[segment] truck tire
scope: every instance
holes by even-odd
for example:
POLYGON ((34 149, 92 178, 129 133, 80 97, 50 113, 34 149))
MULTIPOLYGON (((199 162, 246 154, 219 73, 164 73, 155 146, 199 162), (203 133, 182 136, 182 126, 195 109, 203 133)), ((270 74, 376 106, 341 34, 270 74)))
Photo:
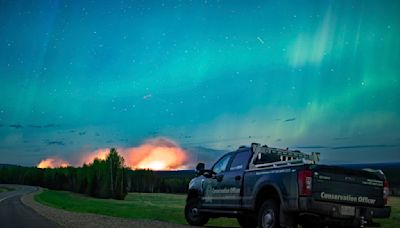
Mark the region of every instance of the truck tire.
POLYGON ((202 226, 206 224, 208 222, 209 218, 203 214, 202 215, 199 211, 199 208, 200 202, 198 198, 192 198, 187 201, 185 208, 185 218, 188 223, 189 224, 195 226, 202 226))
POLYGON ((256 228, 257 226, 257 222, 256 217, 248 216, 241 216, 237 218, 238 224, 239 222, 240 227, 245 228, 256 228))
POLYGON ((258 224, 259 228, 280 228, 279 213, 280 211, 279 204, 276 200, 270 199, 264 202, 261 206, 258 213, 258 224))

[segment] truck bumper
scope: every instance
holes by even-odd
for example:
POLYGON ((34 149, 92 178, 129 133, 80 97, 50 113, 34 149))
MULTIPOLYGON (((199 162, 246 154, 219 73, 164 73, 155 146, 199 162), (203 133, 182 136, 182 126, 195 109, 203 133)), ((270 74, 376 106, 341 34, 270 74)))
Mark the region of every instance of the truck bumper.
POLYGON ((316 201, 311 198, 305 197, 299 197, 299 207, 300 213, 314 215, 323 218, 327 221, 340 221, 347 220, 350 222, 358 222, 362 217, 364 221, 372 222, 372 218, 389 218, 391 211, 391 207, 386 206, 382 208, 369 207, 365 206, 353 206, 347 207, 346 205, 328 202, 316 201), (343 209, 347 209, 346 211, 343 209))

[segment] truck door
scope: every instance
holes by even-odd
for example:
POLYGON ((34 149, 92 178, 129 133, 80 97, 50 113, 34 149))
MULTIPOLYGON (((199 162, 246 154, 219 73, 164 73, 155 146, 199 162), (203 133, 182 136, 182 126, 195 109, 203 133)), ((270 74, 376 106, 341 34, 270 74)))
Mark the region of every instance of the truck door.
MULTIPOLYGON (((212 192, 213 203, 213 207, 218 208, 230 208, 237 209, 241 208, 241 193, 243 178, 244 171, 247 167, 251 154, 250 150, 241 150, 243 151, 238 151, 231 156, 234 158, 231 158, 224 172, 216 173, 215 178, 216 182, 214 184, 214 188, 212 192)), ((218 171, 217 169, 213 172, 218 171)))
POLYGON ((226 197, 222 199, 222 204, 224 208, 233 208, 237 209, 241 208, 242 204, 242 186, 244 174, 244 170, 247 168, 249 160, 251 156, 251 152, 248 150, 244 150, 242 151, 238 151, 235 153, 231 163, 229 164, 222 181, 216 184, 221 186, 221 188, 225 190, 224 192, 226 197))
POLYGON ((221 200, 224 195, 220 192, 222 191, 220 183, 223 179, 225 172, 229 162, 230 162, 233 153, 228 153, 218 160, 214 165, 212 169, 213 173, 214 173, 213 176, 208 178, 204 179, 204 183, 202 185, 203 190, 204 194, 202 198, 202 203, 204 207, 214 208, 218 208, 222 206, 221 204, 221 200))

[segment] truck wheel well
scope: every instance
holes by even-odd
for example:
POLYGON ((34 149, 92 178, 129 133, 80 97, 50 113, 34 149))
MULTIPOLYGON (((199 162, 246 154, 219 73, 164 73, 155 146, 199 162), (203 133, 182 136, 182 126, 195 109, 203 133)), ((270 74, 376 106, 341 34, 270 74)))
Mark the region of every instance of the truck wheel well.
POLYGON ((199 197, 199 195, 197 191, 195 190, 190 190, 186 200, 187 201, 191 200, 190 199, 199 197))
POLYGON ((272 186, 265 186, 258 192, 255 203, 255 208, 257 212, 265 200, 269 199, 273 199, 277 201, 278 202, 280 202, 280 199, 279 194, 276 189, 272 186))

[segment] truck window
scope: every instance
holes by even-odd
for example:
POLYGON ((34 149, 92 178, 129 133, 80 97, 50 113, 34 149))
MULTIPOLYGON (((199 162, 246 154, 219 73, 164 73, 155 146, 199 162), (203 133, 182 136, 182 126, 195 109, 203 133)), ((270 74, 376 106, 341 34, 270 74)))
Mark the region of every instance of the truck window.
POLYGON ((258 164, 269 163, 281 161, 280 156, 279 156, 275 154, 269 154, 259 153, 257 157, 254 161, 254 164, 258 164))
POLYGON ((216 174, 221 173, 219 172, 224 172, 226 169, 228 163, 231 157, 231 154, 229 154, 227 155, 222 158, 214 165, 213 170, 216 174))
POLYGON ((230 169, 232 171, 238 170, 242 170, 246 168, 245 166, 246 166, 249 159, 249 153, 247 152, 241 152, 236 154, 232 162, 230 169))

